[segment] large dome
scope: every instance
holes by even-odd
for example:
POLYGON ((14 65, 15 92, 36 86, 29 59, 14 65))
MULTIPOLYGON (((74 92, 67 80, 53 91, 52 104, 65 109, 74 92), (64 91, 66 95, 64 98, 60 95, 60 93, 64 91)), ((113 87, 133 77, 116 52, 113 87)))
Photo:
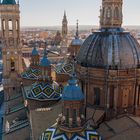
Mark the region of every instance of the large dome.
POLYGON ((140 46, 136 40, 129 32, 125 32, 122 28, 110 29, 106 29, 108 28, 104 29, 100 29, 99 31, 93 33, 86 39, 81 48, 77 57, 78 64, 85 67, 92 67, 99 68, 97 67, 103 68, 122 69, 131 68, 135 68, 139 66, 140 62, 140 46))

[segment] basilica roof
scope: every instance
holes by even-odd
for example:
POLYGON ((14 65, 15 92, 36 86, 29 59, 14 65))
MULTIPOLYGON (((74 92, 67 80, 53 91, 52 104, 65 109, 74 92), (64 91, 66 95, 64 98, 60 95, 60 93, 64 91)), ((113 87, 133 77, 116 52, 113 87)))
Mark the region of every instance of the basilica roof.
POLYGON ((6 4, 10 5, 13 4, 11 5, 16 4, 16 1, 14 0, 3 0, 2 3, 2 4, 6 4))
POLYGON ((30 68, 32 67, 29 68, 21 74, 21 77, 27 79, 33 80, 37 80, 37 79, 41 78, 41 71, 40 70, 36 68, 30 68))
POLYGON ((37 82, 32 85, 30 86, 25 86, 24 89, 26 98, 30 99, 43 101, 46 100, 59 100, 61 97, 61 89, 57 83, 55 82, 52 83, 52 84, 45 82, 37 82))
POLYGON ((77 57, 77 60, 80 65, 86 67, 106 68, 110 67, 116 69, 135 68, 140 65, 140 46, 136 40, 129 32, 125 32, 122 28, 116 28, 112 29, 104 28, 106 29, 101 29, 98 31, 93 33, 86 39, 81 48, 77 57))
POLYGON ((46 140, 44 139, 51 140, 59 140, 57 139, 62 140, 102 140, 98 133, 94 130, 92 129, 83 129, 82 131, 73 133, 69 133, 65 131, 63 131, 56 127, 52 127, 48 129, 46 129, 46 130, 41 136, 39 139, 40 140, 46 140))

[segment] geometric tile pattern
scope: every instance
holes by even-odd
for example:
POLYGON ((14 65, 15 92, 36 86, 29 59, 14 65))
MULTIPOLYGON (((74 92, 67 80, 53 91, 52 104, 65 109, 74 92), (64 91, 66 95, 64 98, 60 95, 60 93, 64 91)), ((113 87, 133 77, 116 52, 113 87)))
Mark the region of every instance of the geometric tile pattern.
POLYGON ((63 131, 59 130, 56 128, 53 127, 48 129, 41 135, 42 136, 38 139, 41 140, 102 140, 101 138, 95 130, 89 129, 91 130, 86 129, 81 132, 75 133, 67 133, 63 131))
POLYGON ((66 74, 71 75, 73 71, 73 63, 65 61, 56 65, 55 70, 57 74, 66 74))
POLYGON ((41 71, 38 69, 30 68, 28 69, 20 75, 22 76, 20 77, 27 79, 36 80, 40 78, 41 76, 41 71))
POLYGON ((30 91, 26 92, 26 97, 31 99, 38 100, 59 100, 61 96, 62 92, 62 90, 57 83, 50 84, 45 82, 40 82, 42 83, 37 83, 33 84, 30 91))

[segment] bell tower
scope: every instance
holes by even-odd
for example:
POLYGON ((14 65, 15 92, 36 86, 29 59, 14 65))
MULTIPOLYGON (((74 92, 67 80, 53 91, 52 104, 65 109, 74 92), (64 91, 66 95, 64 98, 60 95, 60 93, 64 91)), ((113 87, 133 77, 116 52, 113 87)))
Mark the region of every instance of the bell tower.
POLYGON ((123 1, 121 0, 102 0, 102 7, 100 11, 100 24, 101 28, 117 28, 121 27, 123 19, 122 8, 123 1))
POLYGON ((62 22, 62 36, 64 40, 67 36, 68 30, 68 26, 67 28, 68 23, 66 15, 66 12, 64 10, 64 14, 62 22))
POLYGON ((3 0, 2 4, 0 5, 1 23, 2 36, 3 44, 4 44, 2 52, 3 54, 3 62, 4 70, 3 72, 4 76, 9 77, 9 74, 12 74, 12 72, 19 74, 22 72, 22 54, 20 40, 20 17, 19 4, 17 4, 15 0, 3 0))
POLYGON ((6 140, 10 140, 11 138, 16 139, 29 139, 30 136, 29 127, 26 110, 24 104, 24 100, 22 95, 21 84, 21 78, 19 75, 22 71, 22 48, 20 42, 20 17, 19 4, 14 0, 3 0, 1 4, 0 5, 1 28, 2 34, 2 42, 3 46, 2 50, 3 64, 3 77, 4 97, 4 102, 5 110, 4 108, 3 126, 3 130, 4 134, 2 139, 6 140), (23 124, 20 122, 24 122, 23 124), (22 134, 21 136, 20 138, 20 134, 22 134))

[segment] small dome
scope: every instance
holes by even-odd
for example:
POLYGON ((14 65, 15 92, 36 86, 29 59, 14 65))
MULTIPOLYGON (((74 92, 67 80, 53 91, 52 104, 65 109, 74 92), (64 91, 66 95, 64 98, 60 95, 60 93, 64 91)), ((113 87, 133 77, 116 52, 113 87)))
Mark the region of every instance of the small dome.
POLYGON ((39 54, 35 46, 32 51, 32 55, 38 55, 39 54))
POLYGON ((65 100, 84 100, 84 95, 81 89, 77 84, 77 80, 73 78, 74 79, 72 79, 68 81, 68 85, 64 87, 63 94, 62 95, 62 99, 65 100))
POLYGON ((39 83, 35 83, 31 86, 27 87, 24 88, 26 89, 24 89, 26 93, 26 97, 29 99, 38 100, 42 101, 49 100, 51 101, 58 100, 61 98, 61 89, 57 83, 55 82, 54 82, 51 84, 45 82, 41 82, 39 83))
POLYGON ((83 42, 81 39, 77 38, 76 38, 72 40, 71 45, 72 46, 82 46, 83 42))
POLYGON ((94 67, 98 68, 99 67, 104 68, 109 67, 113 68, 118 69, 135 68, 140 65, 140 46, 136 40, 129 32, 125 32, 122 28, 116 28, 114 29, 102 29, 90 35, 89 36, 85 41, 82 46, 77 57, 78 64, 85 67, 94 67))
POLYGON ((42 60, 41 58, 40 66, 45 67, 47 67, 51 65, 51 63, 49 59, 48 60, 47 56, 43 56, 42 60))
POLYGON ((2 4, 11 5, 16 4, 16 1, 14 0, 3 0, 2 4))

